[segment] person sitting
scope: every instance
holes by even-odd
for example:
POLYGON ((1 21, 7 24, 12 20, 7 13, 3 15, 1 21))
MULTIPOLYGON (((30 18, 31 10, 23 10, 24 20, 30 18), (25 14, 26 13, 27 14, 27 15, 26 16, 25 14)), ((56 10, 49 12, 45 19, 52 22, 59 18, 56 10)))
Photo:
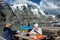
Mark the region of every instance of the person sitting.
POLYGON ((27 30, 29 32, 34 28, 32 27, 34 26, 30 25, 29 21, 25 23, 27 24, 23 26, 22 27, 23 32, 25 30, 27 30))
POLYGON ((7 40, 13 40, 13 35, 17 32, 12 30, 11 29, 11 25, 12 24, 8 23, 7 22, 6 27, 3 28, 3 37, 7 40))
POLYGON ((42 34, 42 30, 37 23, 33 25, 35 26, 34 27, 32 31, 30 32, 35 35, 36 35, 36 33, 43 35, 42 34))
POLYGON ((32 27, 34 26, 30 25, 29 21, 25 23, 27 24, 23 26, 22 27, 23 32, 27 33, 26 36, 30 36, 29 32, 34 28, 32 27))
POLYGON ((36 40, 45 39, 45 36, 42 35, 42 31, 41 27, 38 27, 40 26, 36 23, 35 25, 34 23, 34 28, 33 29, 30 33, 34 35, 34 38, 31 40, 35 40, 36 38, 36 40))

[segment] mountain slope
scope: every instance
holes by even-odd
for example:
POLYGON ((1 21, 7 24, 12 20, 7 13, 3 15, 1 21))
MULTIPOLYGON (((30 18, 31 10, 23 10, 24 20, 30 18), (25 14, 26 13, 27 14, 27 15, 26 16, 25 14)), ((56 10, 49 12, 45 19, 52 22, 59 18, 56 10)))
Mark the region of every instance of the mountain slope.
POLYGON ((31 5, 27 3, 21 3, 19 4, 15 4, 12 6, 10 6, 12 9, 15 15, 17 16, 18 20, 21 20, 22 18, 23 17, 25 21, 29 20, 29 21, 37 23, 35 22, 39 22, 39 20, 43 20, 47 21, 45 20, 50 21, 55 21, 55 16, 53 15, 46 15, 43 10, 42 10, 38 8, 34 5, 31 5), (50 20, 48 20, 49 17, 50 20), (32 21, 30 20, 33 19, 32 21), (35 21, 34 22, 34 20, 35 20, 35 21))
POLYGON ((2 1, 0 3, 0 10, 1 8, 0 13, 1 18, 0 19, 1 20, 0 23, 2 20, 2 23, 4 19, 6 21, 4 22, 9 22, 15 15, 14 16, 13 12, 8 4, 2 1))
POLYGON ((39 23, 45 21, 49 22, 50 21, 55 21, 55 16, 53 15, 46 15, 45 12, 34 5, 30 5, 29 3, 21 3, 10 5, 9 5, 5 3, 6 4, 2 3, 5 5, 2 5, 4 9, 3 10, 4 13, 6 13, 6 17, 8 17, 6 19, 8 23, 9 21, 12 22, 10 21, 14 22, 18 21, 18 20, 22 22, 30 21, 32 23, 39 23), (12 21, 14 20, 16 19, 16 21, 12 21), (39 21, 42 20, 44 21, 39 21), (8 12, 8 10, 9 10, 9 11, 8 12), (8 15, 8 13, 9 13, 9 14, 8 15), (48 20, 49 19, 51 20, 48 20))

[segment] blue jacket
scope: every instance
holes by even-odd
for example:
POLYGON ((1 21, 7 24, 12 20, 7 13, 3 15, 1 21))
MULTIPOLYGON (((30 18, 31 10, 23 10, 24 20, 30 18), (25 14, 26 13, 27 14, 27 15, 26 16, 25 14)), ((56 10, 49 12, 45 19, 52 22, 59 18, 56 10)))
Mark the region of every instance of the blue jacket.
POLYGON ((23 27, 22 25, 22 30, 25 30, 30 29, 30 32, 33 28, 33 26, 29 25, 31 26, 25 25, 23 27))
POLYGON ((16 31, 11 30, 10 28, 4 27, 3 30, 3 37, 7 40, 13 40, 13 38, 12 38, 15 32, 16 31))

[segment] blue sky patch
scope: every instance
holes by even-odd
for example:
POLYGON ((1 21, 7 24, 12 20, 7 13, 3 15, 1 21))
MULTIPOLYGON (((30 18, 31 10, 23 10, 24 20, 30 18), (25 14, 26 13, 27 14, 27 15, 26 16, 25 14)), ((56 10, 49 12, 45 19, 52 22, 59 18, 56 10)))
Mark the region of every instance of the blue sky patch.
POLYGON ((40 0, 28 0, 38 4, 42 1, 40 0))
POLYGON ((4 1, 10 5, 12 5, 12 3, 16 0, 6 0, 4 1))

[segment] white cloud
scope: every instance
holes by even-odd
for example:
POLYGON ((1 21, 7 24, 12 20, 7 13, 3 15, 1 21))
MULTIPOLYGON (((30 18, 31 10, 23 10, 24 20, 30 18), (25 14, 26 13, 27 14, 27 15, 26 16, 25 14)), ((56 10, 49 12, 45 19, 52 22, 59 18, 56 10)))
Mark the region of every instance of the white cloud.
POLYGON ((57 2, 57 0, 42 0, 40 4, 41 9, 42 9, 48 13, 53 14, 55 15, 60 14, 60 11, 59 13, 60 9, 60 6, 58 6, 60 2, 57 2))
POLYGON ((59 7, 52 2, 44 1, 43 0, 40 4, 41 7, 45 6, 43 7, 51 9, 49 8, 54 9, 60 8, 60 7, 59 7))

